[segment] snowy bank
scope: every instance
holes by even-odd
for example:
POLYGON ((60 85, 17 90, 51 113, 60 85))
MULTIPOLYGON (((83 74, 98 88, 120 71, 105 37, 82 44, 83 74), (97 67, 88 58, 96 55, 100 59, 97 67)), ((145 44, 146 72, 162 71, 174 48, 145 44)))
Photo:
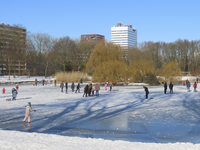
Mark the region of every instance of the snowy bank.
POLYGON ((28 133, 16 131, 12 131, 0 130, 0 149, 3 150, 40 150, 74 150, 134 150, 168 150, 196 150, 200 149, 200 145, 198 144, 185 143, 165 144, 149 143, 133 142, 119 141, 115 141, 99 139, 83 138, 75 137, 71 137, 56 135, 49 134, 33 133, 28 133))

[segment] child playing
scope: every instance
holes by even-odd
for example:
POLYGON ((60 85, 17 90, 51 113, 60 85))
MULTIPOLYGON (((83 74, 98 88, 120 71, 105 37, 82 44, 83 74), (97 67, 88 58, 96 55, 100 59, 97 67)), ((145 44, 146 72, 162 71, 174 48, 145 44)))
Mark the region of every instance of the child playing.
POLYGON ((104 87, 105 87, 105 92, 107 92, 107 82, 104 87))
POLYGON ((16 86, 17 91, 19 87, 17 83, 16 86))
POLYGON ((2 92, 4 95, 5 91, 6 91, 4 87, 3 87, 2 92))
POLYGON ((92 96, 94 96, 94 88, 92 88, 92 96))
POLYGON ((194 92, 196 92, 196 90, 197 86, 196 81, 193 86, 194 88, 194 92))
POLYGON ((31 108, 31 104, 32 103, 28 102, 28 106, 23 107, 26 109, 25 116, 25 117, 23 121, 24 123, 28 117, 28 121, 30 124, 31 120, 30 115, 30 111, 32 111, 36 112, 36 110, 34 110, 31 108))

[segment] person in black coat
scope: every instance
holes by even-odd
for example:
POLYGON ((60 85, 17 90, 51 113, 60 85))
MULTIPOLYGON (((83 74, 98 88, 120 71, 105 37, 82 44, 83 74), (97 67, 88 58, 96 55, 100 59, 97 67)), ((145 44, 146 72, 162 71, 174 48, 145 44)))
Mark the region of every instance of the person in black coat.
POLYGON ((72 92, 74 92, 75 85, 73 81, 71 85, 72 92))
POLYGON ((148 88, 145 86, 142 87, 144 88, 146 95, 146 102, 148 100, 148 96, 149 92, 148 88))
POLYGON ((164 94, 166 94, 167 88, 167 83, 165 81, 164 86, 164 94))
POLYGON ((77 92, 77 90, 79 94, 80 92, 80 83, 78 83, 77 88, 75 92, 76 94, 77 92))
POLYGON ((84 96, 85 94, 87 98, 88 88, 88 84, 87 84, 84 89, 84 91, 83 98, 84 96))
POLYGON ((173 85, 171 81, 169 85, 170 93, 171 94, 173 94, 173 85))
POLYGON ((68 91, 68 82, 65 82, 66 94, 68 91))

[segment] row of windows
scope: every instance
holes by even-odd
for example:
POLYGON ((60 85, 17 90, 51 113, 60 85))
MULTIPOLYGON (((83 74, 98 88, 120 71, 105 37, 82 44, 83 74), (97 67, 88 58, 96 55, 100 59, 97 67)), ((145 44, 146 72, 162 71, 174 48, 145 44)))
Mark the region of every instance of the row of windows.
POLYGON ((111 38, 111 41, 117 41, 115 40, 122 41, 126 41, 124 40, 129 41, 134 41, 138 39, 136 38, 129 39, 125 38, 119 38, 121 39, 117 38, 111 38))
POLYGON ((136 37, 138 36, 132 35, 111 35, 111 37, 136 37))
POLYGON ((124 33, 113 33, 110 35, 118 35, 118 36, 122 35, 126 36, 124 35, 128 36, 133 35, 133 36, 137 36, 137 34, 132 34, 128 33, 130 34, 124 33))
POLYGON ((122 32, 126 32, 137 33, 136 31, 124 30, 117 30, 115 31, 111 31, 111 33, 113 33, 120 32, 118 33, 122 32))

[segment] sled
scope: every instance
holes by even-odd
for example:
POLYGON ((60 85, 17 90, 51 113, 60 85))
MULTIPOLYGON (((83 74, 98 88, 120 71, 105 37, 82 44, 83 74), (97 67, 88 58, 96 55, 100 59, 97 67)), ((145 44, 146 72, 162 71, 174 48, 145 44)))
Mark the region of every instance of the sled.
POLYGON ((7 101, 12 101, 12 98, 11 97, 7 97, 6 100, 7 101))

